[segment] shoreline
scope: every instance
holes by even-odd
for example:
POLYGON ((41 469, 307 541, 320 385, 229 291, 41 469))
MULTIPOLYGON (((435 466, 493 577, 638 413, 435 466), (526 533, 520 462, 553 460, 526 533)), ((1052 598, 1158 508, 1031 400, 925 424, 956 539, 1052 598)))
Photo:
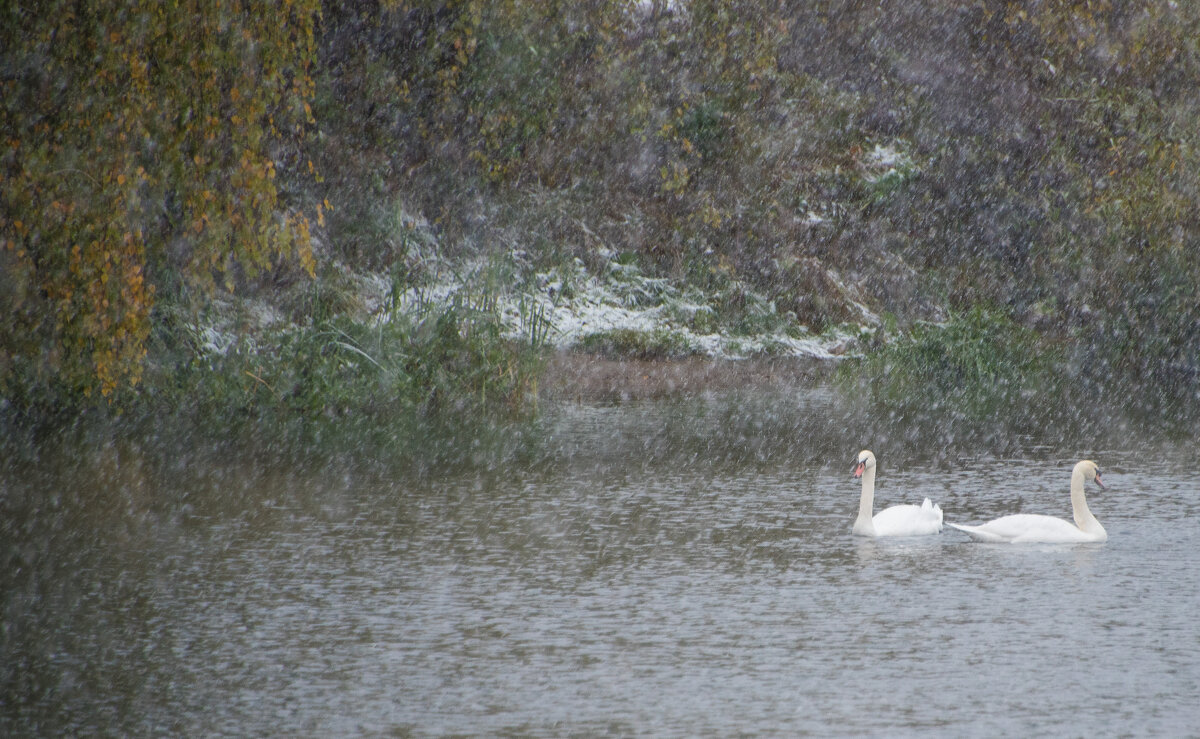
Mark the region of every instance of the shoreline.
POLYGON ((696 357, 677 359, 616 359, 598 355, 561 351, 552 356, 546 367, 538 394, 542 400, 559 401, 622 402, 725 391, 740 388, 765 388, 811 384, 832 374, 840 360, 793 357, 750 359, 720 359, 696 357))

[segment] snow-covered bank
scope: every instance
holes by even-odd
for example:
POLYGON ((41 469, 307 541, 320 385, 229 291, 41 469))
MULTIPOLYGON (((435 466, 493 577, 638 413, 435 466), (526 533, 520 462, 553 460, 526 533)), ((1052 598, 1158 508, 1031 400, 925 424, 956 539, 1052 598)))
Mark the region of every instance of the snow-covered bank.
MULTIPOLYGON (((860 338, 874 331, 880 319, 860 303, 851 301, 860 316, 857 324, 840 326, 816 335, 789 316, 778 315, 773 303, 742 285, 737 286, 748 311, 767 331, 739 331, 722 321, 719 296, 702 294, 698 289, 670 279, 645 275, 636 265, 609 258, 599 273, 590 272, 580 258, 549 271, 528 270, 519 284, 507 286, 492 295, 507 337, 535 341, 563 350, 585 346, 589 338, 629 332, 662 339, 685 354, 719 359, 737 359, 758 356, 796 357, 834 359, 849 353, 860 338)), ((464 268, 444 271, 442 277, 429 285, 407 289, 393 301, 381 300, 380 305, 393 304, 393 310, 410 311, 477 291, 487 264, 479 261, 464 268)), ((520 272, 525 256, 518 251, 509 256, 520 272)), ((835 275, 830 276, 834 283, 841 284, 835 275)), ((380 314, 381 320, 388 320, 386 312, 380 314)))
MULTIPOLYGON (((647 275, 634 263, 606 254, 597 255, 598 270, 577 258, 548 269, 536 269, 523 252, 515 251, 505 255, 457 263, 428 260, 420 263, 421 278, 393 279, 385 274, 359 273, 342 264, 330 265, 337 279, 321 278, 339 284, 340 302, 353 320, 378 324, 400 319, 416 320, 455 304, 487 309, 496 318, 504 337, 542 347, 564 350, 617 346, 632 343, 648 348, 651 355, 721 359, 788 357, 830 360, 854 353, 861 339, 873 333, 881 320, 857 299, 836 274, 826 273, 826 282, 856 320, 815 334, 790 314, 779 314, 774 303, 739 281, 729 280, 722 293, 708 294, 682 281, 647 275), (737 318, 731 317, 727 308, 731 294, 736 294, 737 318)), ((203 322, 192 326, 195 346, 203 353, 224 355, 232 350, 254 353, 264 333, 294 329, 282 310, 270 303, 285 298, 264 295, 239 300, 217 299, 203 322)))

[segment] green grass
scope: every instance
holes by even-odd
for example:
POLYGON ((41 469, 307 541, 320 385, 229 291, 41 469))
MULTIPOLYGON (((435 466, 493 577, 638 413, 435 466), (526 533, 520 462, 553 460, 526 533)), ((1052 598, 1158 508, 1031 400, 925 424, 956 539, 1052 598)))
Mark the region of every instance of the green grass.
POLYGON ((255 329, 225 320, 223 351, 215 351, 192 321, 192 308, 160 304, 145 381, 118 406, 94 404, 62 414, 26 413, 11 403, 0 408, 0 426, 11 440, 64 433, 84 417, 136 438, 178 438, 181 446, 242 448, 282 459, 302 458, 306 455, 397 455, 403 465, 419 467, 468 458, 491 449, 511 449, 511 431, 536 417, 537 385, 546 355, 533 343, 504 337, 494 297, 480 289, 466 288, 449 304, 425 303, 408 311, 393 310, 387 321, 376 321, 327 312, 327 300, 317 299, 310 321, 255 329))
POLYGON ((1062 350, 1042 340, 1036 333, 1012 320, 1004 311, 995 308, 975 307, 968 311, 952 313, 943 324, 918 324, 911 332, 883 345, 860 361, 846 363, 839 374, 843 389, 862 398, 876 409, 876 415, 916 429, 937 430, 956 425, 998 424, 1008 428, 1034 428, 1044 416, 1043 412, 1065 389, 1062 350))
POLYGON ((630 329, 616 329, 587 335, 580 343, 580 350, 614 358, 645 359, 659 359, 678 358, 695 355, 697 352, 684 335, 668 330, 660 330, 647 332, 630 329))

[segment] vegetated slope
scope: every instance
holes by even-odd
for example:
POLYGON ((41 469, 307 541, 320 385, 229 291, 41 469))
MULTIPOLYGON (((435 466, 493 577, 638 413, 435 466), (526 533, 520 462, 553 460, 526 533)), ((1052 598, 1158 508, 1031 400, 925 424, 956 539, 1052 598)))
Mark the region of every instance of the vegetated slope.
MULTIPOLYGON (((1200 9, 1189 3, 1021 2, 810 3, 797 0, 510 2, 383 0, 303 6, 276 25, 255 10, 211 8, 195 29, 213 69, 186 54, 162 55, 150 67, 163 93, 134 108, 102 90, 76 100, 70 83, 49 97, 41 59, 53 29, 51 20, 14 8, 41 31, 5 48, 5 100, 46 102, 54 115, 31 119, 28 104, 5 106, 5 175, 32 187, 4 187, 0 299, 21 324, 1 337, 0 376, 15 404, 57 407, 61 397, 97 386, 107 396, 185 387, 208 371, 210 337, 243 353, 228 371, 229 389, 247 409, 264 399, 310 413, 324 404, 321 388, 371 387, 386 395, 402 384, 416 409, 445 409, 447 393, 473 394, 516 407, 536 380, 536 362, 491 349, 514 338, 507 296, 517 296, 517 337, 535 350, 547 337, 540 329, 595 279, 602 290, 656 286, 653 297, 622 296, 675 322, 652 342, 611 326, 607 336, 572 335, 571 344, 607 351, 689 353, 713 335, 767 336, 776 348, 822 336, 826 354, 863 324, 879 329, 865 346, 874 354, 906 335, 916 343, 865 369, 928 361, 930 347, 993 364, 973 342, 971 317, 1050 359, 1037 367, 1052 386, 1097 391, 1168 417, 1196 407, 1200 342, 1199 146, 1200 9), (75 156, 76 149, 47 140, 56 122, 79 135, 69 111, 113 108, 137 135, 114 134, 122 168, 104 175, 132 194, 114 211, 91 195, 98 183, 35 153, 75 156), (459 265, 489 265, 461 297, 380 330, 359 313, 358 280, 384 286, 387 296, 424 295, 459 265), (250 321, 211 311, 214 281, 239 296, 263 300, 307 337, 284 331, 267 347, 250 321), (200 73, 211 112, 194 132, 172 64, 200 73), (486 370, 464 388, 446 380, 476 360, 515 368, 500 389, 486 370), (193 136, 187 156, 164 160, 158 139, 180 126, 193 136), (105 289, 58 293, 61 284, 31 279, 45 272, 105 289), (121 372, 110 373, 104 340, 122 337, 121 372), (65 395, 19 391, 23 383, 67 384, 65 395), (278 362, 278 387, 260 367, 254 348, 278 362), (204 332, 221 324, 245 335, 233 342, 204 332), (20 174, 36 163, 53 193, 20 174), (212 176, 199 188, 192 167, 207 162, 212 176)), ((94 13, 75 26, 80 49, 102 38, 114 45, 107 66, 137 62, 137 34, 166 39, 148 19, 184 22, 140 7, 105 24, 94 13)), ((71 80, 90 80, 87 54, 64 53, 57 62, 71 80)), ((920 365, 902 373, 939 388, 938 367, 920 365)), ((1031 376, 1017 374, 1006 382, 1035 394, 1031 376)), ((725 354, 754 354, 762 344, 743 342, 725 354)))
POLYGON ((1200 344, 1195 295, 1200 284, 1196 213, 1198 104, 1191 90, 1200 62, 1200 12, 1185 4, 908 3, 897 5, 745 1, 729 3, 407 4, 392 10, 352 6, 326 10, 324 42, 323 158, 330 199, 341 209, 327 234, 332 250, 361 262, 405 264, 404 226, 387 220, 399 207, 418 212, 435 225, 444 254, 518 248, 551 264, 574 256, 597 268, 603 254, 636 254, 647 270, 706 289, 732 277, 760 291, 783 314, 817 332, 855 317, 852 298, 906 326, 913 320, 944 318, 946 309, 992 304, 1062 347, 1078 373, 1096 381, 1151 379, 1167 406, 1189 400, 1200 344))

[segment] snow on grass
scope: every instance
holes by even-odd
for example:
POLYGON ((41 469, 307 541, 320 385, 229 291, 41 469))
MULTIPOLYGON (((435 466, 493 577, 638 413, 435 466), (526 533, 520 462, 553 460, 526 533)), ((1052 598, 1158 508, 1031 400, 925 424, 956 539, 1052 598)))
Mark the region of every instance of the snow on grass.
MULTIPOLYGON (((788 356, 833 359, 846 353, 863 331, 878 323, 878 318, 864 306, 856 304, 862 313, 864 327, 845 327, 818 336, 804 335, 803 328, 748 335, 733 335, 716 331, 696 331, 692 326, 698 313, 712 314, 713 318, 700 322, 707 326, 716 325, 716 309, 693 290, 683 291, 670 279, 644 276, 636 265, 609 261, 600 276, 589 272, 578 258, 571 265, 550 271, 533 273, 525 284, 493 297, 506 336, 520 341, 544 334, 544 342, 559 349, 580 346, 588 337, 623 332, 671 337, 676 344, 686 346, 692 354, 717 358, 744 358, 757 355, 788 356)), ((405 291, 395 303, 398 310, 448 303, 458 295, 471 292, 472 279, 485 268, 477 263, 432 284, 405 291)), ((770 302, 760 297, 758 302, 769 306, 770 302)))
POLYGON ((873 150, 866 155, 866 159, 868 163, 874 166, 884 168, 892 168, 900 166, 905 166, 909 161, 907 155, 893 146, 889 145, 876 144, 873 150))
POLYGON ((238 300, 214 298, 208 322, 186 323, 194 344, 202 354, 225 356, 232 350, 257 351, 257 344, 253 338, 256 333, 286 324, 284 316, 271 304, 263 300, 250 298, 238 300), (246 326, 250 331, 238 331, 238 324, 246 326))
MULTIPOLYGON (((496 279, 495 261, 481 260, 458 265, 439 264, 435 274, 421 285, 398 291, 387 275, 356 274, 339 265, 362 313, 375 321, 388 321, 398 314, 421 317, 455 304, 485 308, 498 316, 505 337, 565 349, 578 347, 592 337, 628 332, 669 339, 670 345, 692 355, 732 359, 766 355, 834 359, 850 351, 863 333, 873 331, 880 319, 865 306, 851 301, 861 314, 860 326, 845 326, 816 336, 782 317, 774 318, 774 305, 741 285, 748 303, 755 305, 765 319, 762 323, 779 329, 750 334, 722 330, 719 301, 672 280, 644 275, 636 264, 622 263, 610 257, 598 274, 589 271, 580 259, 545 272, 534 271, 520 251, 511 253, 503 273, 510 279, 496 279)), ((290 326, 281 314, 265 302, 251 300, 241 303, 242 322, 232 318, 240 309, 222 303, 212 312, 210 321, 192 326, 195 343, 203 353, 218 355, 255 346, 254 334, 267 330, 287 330, 290 326)), ((842 292, 851 294, 833 277, 842 292)))
POLYGON ((862 163, 867 172, 866 181, 874 183, 891 178, 905 178, 917 171, 915 163, 907 153, 893 145, 876 144, 874 148, 863 157, 862 163))

